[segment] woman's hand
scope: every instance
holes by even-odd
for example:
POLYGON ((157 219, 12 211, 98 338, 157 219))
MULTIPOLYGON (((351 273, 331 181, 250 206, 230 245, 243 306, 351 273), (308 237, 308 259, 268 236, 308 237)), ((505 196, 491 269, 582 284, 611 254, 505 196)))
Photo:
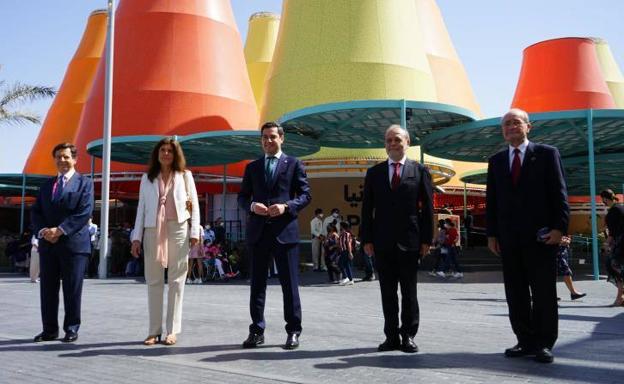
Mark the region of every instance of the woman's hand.
POLYGON ((132 241, 131 250, 132 257, 139 258, 140 254, 141 246, 141 242, 137 240, 132 241))

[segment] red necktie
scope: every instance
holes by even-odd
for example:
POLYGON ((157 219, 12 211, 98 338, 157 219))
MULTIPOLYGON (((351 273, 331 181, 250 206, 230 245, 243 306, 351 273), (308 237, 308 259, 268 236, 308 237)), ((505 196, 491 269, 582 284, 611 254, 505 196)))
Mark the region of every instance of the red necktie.
POLYGON ((399 185, 401 180, 400 173, 400 163, 393 163, 394 169, 393 175, 391 181, 391 186, 392 190, 396 190, 397 189, 399 185))
POLYGON ((514 153, 514 157, 512 163, 511 171, 512 181, 514 186, 517 186, 520 177, 521 169, 521 164, 520 155, 519 157, 520 150, 516 147, 513 152, 514 153))

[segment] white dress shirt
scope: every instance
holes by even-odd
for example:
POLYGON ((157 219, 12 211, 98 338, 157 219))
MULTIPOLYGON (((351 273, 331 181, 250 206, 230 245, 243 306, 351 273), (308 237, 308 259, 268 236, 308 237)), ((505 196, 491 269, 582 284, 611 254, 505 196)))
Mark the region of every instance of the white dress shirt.
MULTIPOLYGON (((389 181, 390 185, 392 185, 392 180, 394 172, 395 167, 394 165, 396 162, 389 158, 388 157, 389 181)), ((402 159, 397 163, 401 163, 400 170, 400 176, 402 176, 402 175, 407 157, 404 155, 402 159)))
MULTIPOLYGON (((518 148, 520 152, 519 154, 521 165, 523 164, 524 157, 529 143, 528 139, 524 138, 526 139, 517 147, 518 148)), ((509 145, 509 167, 511 171, 514 157, 514 151, 517 148, 509 145)))
MULTIPOLYGON (((265 153, 264 158, 264 169, 266 169, 266 164, 268 157, 270 157, 271 156, 276 158, 278 164, 280 158, 283 154, 284 153, 280 150, 274 155, 269 155, 265 153)), ((254 212, 254 207, 256 203, 252 201, 250 205, 250 211, 253 212, 254 212)), ((278 170, 276 169, 275 168, 274 172, 276 172, 278 170)), ((277 169, 277 165, 276 163, 276 167, 277 169)))

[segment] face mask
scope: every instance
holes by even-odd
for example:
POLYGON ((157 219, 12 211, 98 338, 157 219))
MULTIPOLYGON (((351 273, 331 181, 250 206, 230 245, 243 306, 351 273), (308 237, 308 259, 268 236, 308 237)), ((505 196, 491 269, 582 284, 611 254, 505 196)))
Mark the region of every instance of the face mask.
POLYGON ((338 218, 339 217, 339 213, 335 212, 331 215, 335 218, 338 218))
POLYGON ((206 228, 206 230, 209 230, 211 228, 210 225, 207 225, 206 228))

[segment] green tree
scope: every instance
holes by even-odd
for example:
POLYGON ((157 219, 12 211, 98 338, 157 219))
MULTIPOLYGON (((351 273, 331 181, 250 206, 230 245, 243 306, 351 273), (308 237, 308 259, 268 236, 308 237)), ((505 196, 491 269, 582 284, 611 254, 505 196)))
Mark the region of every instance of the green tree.
POLYGON ((29 122, 36 124, 41 124, 40 116, 31 112, 19 108, 26 103, 45 98, 52 97, 56 94, 56 90, 52 87, 26 85, 18 82, 11 85, 6 84, 6 82, 0 80, 0 125, 13 124, 22 124, 29 122))

